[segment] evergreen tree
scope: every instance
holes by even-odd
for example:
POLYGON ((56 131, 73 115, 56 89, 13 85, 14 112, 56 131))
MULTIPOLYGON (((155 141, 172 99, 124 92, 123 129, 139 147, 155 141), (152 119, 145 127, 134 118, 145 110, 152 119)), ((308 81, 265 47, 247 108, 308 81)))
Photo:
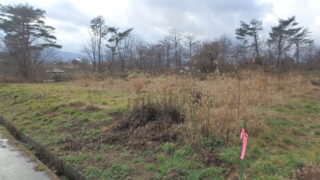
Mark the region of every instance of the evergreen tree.
POLYGON ((107 31, 111 33, 110 39, 109 37, 108 42, 110 43, 105 45, 110 49, 112 57, 111 62, 110 61, 109 66, 108 68, 110 72, 112 67, 112 66, 115 60, 116 51, 121 41, 128 37, 133 29, 133 28, 128 29, 122 32, 119 32, 119 28, 113 27, 109 27, 107 31))
POLYGON ((43 50, 47 48, 61 48, 61 46, 56 44, 56 37, 51 34, 55 29, 54 27, 46 25, 43 19, 45 18, 45 11, 33 7, 27 4, 19 4, 14 6, 8 5, 6 6, 0 5, 0 29, 5 33, 4 41, 6 52, 9 55, 10 59, 14 60, 17 67, 16 67, 21 76, 26 80, 31 80, 33 71, 34 72, 41 62, 39 59, 43 50))
POLYGON ((263 30, 262 23, 261 21, 254 19, 252 20, 251 20, 249 24, 246 23, 242 21, 240 27, 237 29, 236 30, 237 39, 244 40, 246 43, 248 40, 248 38, 252 38, 253 39, 251 45, 249 46, 254 47, 256 56, 258 58, 260 57, 259 48, 259 32, 263 30))
POLYGON ((283 66, 284 65, 283 60, 283 54, 288 51, 289 51, 292 44, 292 40, 297 34, 303 30, 303 28, 301 27, 297 27, 298 23, 295 21, 295 17, 294 16, 284 20, 283 19, 279 19, 279 23, 277 26, 273 26, 271 32, 269 33, 270 37, 270 42, 274 44, 275 44, 277 51, 277 66, 281 65, 283 66))
POLYGON ((307 28, 302 29, 302 28, 291 38, 291 42, 294 44, 295 48, 295 51, 296 63, 300 63, 300 49, 303 45, 308 44, 313 42, 313 40, 309 38, 310 33, 307 28))

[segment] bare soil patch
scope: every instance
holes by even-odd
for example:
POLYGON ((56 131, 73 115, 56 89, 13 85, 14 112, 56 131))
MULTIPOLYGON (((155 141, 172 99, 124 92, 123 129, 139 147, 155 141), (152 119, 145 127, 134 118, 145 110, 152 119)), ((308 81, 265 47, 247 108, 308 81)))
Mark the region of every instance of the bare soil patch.
POLYGON ((293 179, 294 180, 319 180, 320 176, 320 167, 318 166, 307 166, 309 167, 304 167, 300 168, 297 170, 293 179))

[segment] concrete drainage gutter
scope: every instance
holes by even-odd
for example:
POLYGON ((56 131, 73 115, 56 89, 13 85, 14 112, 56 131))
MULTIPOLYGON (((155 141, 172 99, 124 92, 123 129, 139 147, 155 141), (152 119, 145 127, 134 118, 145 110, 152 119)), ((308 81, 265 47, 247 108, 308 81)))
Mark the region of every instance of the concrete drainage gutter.
POLYGON ((70 166, 66 164, 67 163, 55 155, 46 148, 34 140, 24 133, 20 131, 2 118, 1 116, 0 118, 0 125, 4 126, 9 132, 15 138, 20 141, 28 144, 36 151, 36 155, 39 159, 41 161, 50 167, 52 167, 56 170, 56 174, 60 176, 62 175, 67 177, 68 179, 73 180, 86 180, 86 178, 81 174, 70 166))

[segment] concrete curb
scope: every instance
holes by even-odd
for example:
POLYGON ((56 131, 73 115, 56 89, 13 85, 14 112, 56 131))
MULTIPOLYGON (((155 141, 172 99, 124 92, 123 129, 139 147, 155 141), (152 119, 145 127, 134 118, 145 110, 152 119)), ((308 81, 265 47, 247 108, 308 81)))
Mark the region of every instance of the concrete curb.
POLYGON ((61 159, 57 156, 52 153, 46 148, 34 140, 24 133, 20 131, 8 122, 6 121, 1 117, 0 118, 0 125, 4 126, 9 132, 13 137, 20 141, 28 144, 36 151, 36 155, 39 159, 39 160, 45 164, 55 168, 56 170, 56 174, 60 176, 61 175, 65 175, 68 179, 73 180, 86 180, 86 178, 80 173, 67 164, 61 159))

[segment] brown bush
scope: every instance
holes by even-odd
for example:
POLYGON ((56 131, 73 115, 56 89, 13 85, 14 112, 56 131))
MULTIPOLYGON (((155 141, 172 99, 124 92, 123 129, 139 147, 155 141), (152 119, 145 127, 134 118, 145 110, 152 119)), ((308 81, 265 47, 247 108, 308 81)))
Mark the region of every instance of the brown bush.
POLYGON ((133 100, 130 104, 131 111, 120 122, 118 132, 123 132, 128 135, 132 143, 148 144, 148 142, 170 141, 176 138, 186 141, 191 144, 198 144, 204 138, 212 136, 216 136, 226 143, 232 143, 239 142, 238 134, 241 127, 241 121, 246 119, 247 125, 247 129, 251 136, 258 136, 262 133, 266 132, 265 117, 269 117, 275 116, 274 111, 270 110, 262 111, 257 107, 261 107, 279 105, 290 105, 290 102, 287 101, 288 97, 298 97, 305 96, 319 88, 308 81, 308 76, 299 75, 292 73, 279 76, 261 72, 242 71, 237 74, 224 74, 217 76, 208 76, 207 80, 200 81, 194 78, 183 76, 162 76, 147 79, 148 83, 146 83, 146 78, 134 79, 128 82, 123 80, 114 79, 114 85, 106 87, 110 89, 122 90, 127 91, 130 87, 134 89, 136 93, 140 94, 140 99, 133 100), (180 117, 183 117, 183 122, 176 123, 172 115, 171 109, 177 111, 180 117), (146 98, 141 97, 142 90, 150 97, 146 98))
POLYGON ((95 78, 94 74, 90 73, 79 73, 81 74, 77 74, 74 79, 74 82, 78 85, 85 87, 90 87, 92 84, 93 83, 96 81, 95 78))
POLYGON ((170 101, 154 102, 148 102, 142 99, 143 103, 140 99, 135 101, 140 101, 135 103, 130 113, 125 116, 114 129, 124 131, 129 131, 134 139, 149 141, 168 141, 173 140, 177 138, 177 132, 171 131, 171 127, 175 124, 179 124, 184 121, 184 117, 176 107, 170 101))
POLYGON ((145 84, 145 82, 141 79, 135 79, 133 80, 132 80, 131 84, 135 92, 135 93, 139 94, 141 93, 143 88, 145 84))

